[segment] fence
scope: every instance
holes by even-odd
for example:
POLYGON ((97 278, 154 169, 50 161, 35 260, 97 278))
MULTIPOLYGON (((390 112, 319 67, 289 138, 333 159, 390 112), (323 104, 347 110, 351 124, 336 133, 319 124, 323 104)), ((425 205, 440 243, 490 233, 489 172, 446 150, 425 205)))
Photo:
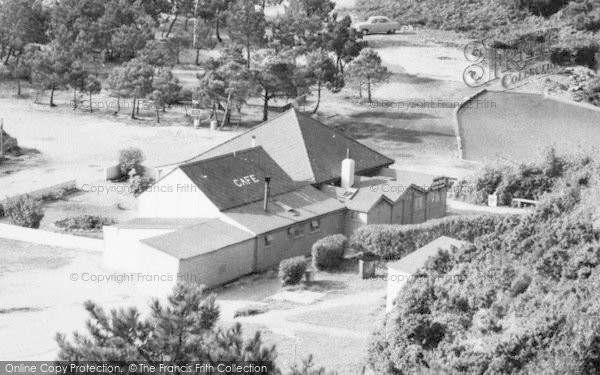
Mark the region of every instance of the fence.
POLYGON ((58 247, 74 249, 94 251, 103 251, 104 246, 102 240, 94 239, 71 235, 51 232, 42 230, 22 227, 6 224, 0 224, 0 238, 4 238, 13 240, 58 247))

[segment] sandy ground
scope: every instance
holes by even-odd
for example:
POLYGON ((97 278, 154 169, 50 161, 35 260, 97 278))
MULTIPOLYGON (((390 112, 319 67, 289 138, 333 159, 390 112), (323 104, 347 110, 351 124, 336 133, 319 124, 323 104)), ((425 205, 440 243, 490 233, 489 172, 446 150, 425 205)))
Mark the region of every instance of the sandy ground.
MULTIPOLYGON (((140 293, 133 281, 94 282, 88 280, 94 275, 110 275, 114 272, 103 267, 100 253, 58 249, 0 239, 0 302, 0 336, 12 338, 0 343, 0 360, 46 360, 54 358, 58 350, 54 334, 61 332, 69 335, 74 331, 84 332, 87 315, 82 304, 87 300, 93 300, 107 310, 135 306, 145 315, 148 311, 148 303, 151 297, 140 293)), ((383 310, 386 282, 381 278, 365 281, 359 279, 353 267, 344 273, 319 273, 313 286, 318 291, 311 294, 321 296, 304 304, 289 303, 281 309, 277 308, 262 315, 233 319, 235 309, 261 301, 274 307, 282 304, 269 302, 271 297, 281 294, 281 288, 273 273, 245 278, 229 286, 216 291, 222 314, 220 324, 227 326, 239 320, 243 325, 245 334, 251 336, 257 330, 262 330, 266 344, 277 344, 279 356, 278 364, 285 368, 313 352, 318 364, 342 370, 344 374, 355 374, 363 361, 365 345, 374 323, 383 310)), ((285 293, 300 295, 305 292, 293 290, 285 293)))
MULTIPOLYGON (((452 104, 471 92, 458 78, 461 71, 460 48, 444 48, 431 44, 419 45, 419 35, 368 36, 367 38, 381 53, 385 64, 394 72, 389 84, 377 88, 374 93, 375 102, 405 103, 391 108, 360 104, 349 89, 335 95, 325 91, 319 119, 329 125, 338 126, 362 142, 394 158, 399 167, 408 169, 460 177, 472 170, 472 164, 457 159, 451 107, 424 105, 432 101, 452 104)), ((66 107, 51 109, 23 100, 0 99, 0 117, 4 117, 6 130, 24 145, 42 151, 43 159, 37 166, 0 178, 0 196, 42 187, 73 178, 80 184, 100 182, 104 167, 115 163, 119 148, 138 146, 145 152, 150 165, 180 161, 232 136, 231 131, 211 133, 170 122, 170 126, 151 126, 149 120, 139 124, 106 115, 74 114, 66 107)), ((0 359, 52 359, 56 351, 53 334, 83 328, 86 316, 82 306, 83 300, 92 299, 107 308, 131 305, 146 309, 148 296, 141 295, 131 283, 96 284, 69 280, 72 273, 112 273, 102 267, 100 254, 54 249, 52 253, 57 263, 45 261, 41 255, 49 249, 31 249, 30 258, 42 258, 34 268, 5 270, 0 276, 0 309, 18 309, 0 316, 0 336, 15 339, 0 343, 0 359)), ((267 342, 277 344, 282 365, 287 365, 313 352, 318 363, 347 374, 359 373, 369 332, 382 308, 385 283, 380 280, 373 283, 357 281, 355 276, 345 275, 321 284, 328 297, 307 306, 297 306, 250 318, 242 318, 246 332, 261 329, 267 342), (347 312, 355 311, 355 320, 347 312)), ((223 324, 231 324, 235 309, 267 298, 279 290, 276 281, 254 282, 219 291, 219 302, 223 310, 223 324)), ((82 195, 73 197, 86 207, 117 204, 117 198, 105 201, 82 195)), ((0 240, 0 251, 23 246, 0 240)), ((60 213, 68 203, 57 202, 53 207, 60 213)), ((186 81, 194 82, 187 73, 186 81)))

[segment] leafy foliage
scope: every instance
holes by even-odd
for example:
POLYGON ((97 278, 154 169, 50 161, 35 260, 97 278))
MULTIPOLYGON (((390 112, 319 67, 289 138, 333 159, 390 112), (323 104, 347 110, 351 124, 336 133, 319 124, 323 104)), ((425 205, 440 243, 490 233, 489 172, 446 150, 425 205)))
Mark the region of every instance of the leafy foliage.
POLYGON ((127 175, 134 168, 138 174, 142 172, 142 164, 145 159, 143 152, 139 148, 130 147, 119 152, 119 164, 121 171, 122 175, 127 175))
MULTIPOLYGON (((534 373, 557 374, 596 374, 599 363, 600 325, 596 316, 600 311, 600 267, 600 236, 597 210, 600 203, 598 199, 597 161, 588 156, 564 157, 580 160, 577 172, 561 174, 535 211, 498 222, 492 230, 471 238, 472 244, 451 252, 441 253, 429 261, 398 295, 395 307, 381 327, 373 334, 369 349, 369 365, 377 374, 417 373, 524 374, 534 373)), ((447 235, 461 238, 461 230, 447 235)), ((545 173, 552 176, 557 168, 549 168, 545 173)))
POLYGON ((307 267, 304 257, 300 256, 287 259, 280 262, 278 276, 283 286, 284 285, 295 285, 300 283, 305 272, 307 267))
POLYGON ((112 225, 116 223, 115 219, 94 215, 83 215, 81 216, 76 216, 63 219, 59 220, 54 223, 56 227, 62 229, 66 231, 101 231, 104 225, 112 225))
POLYGON ((41 201, 38 200, 29 195, 22 195, 17 197, 7 198, 3 205, 4 214, 12 219, 10 220, 16 225, 29 228, 39 228, 41 221, 44 216, 44 212, 41 201))
POLYGON ((319 240, 313 244, 311 252, 313 262, 313 266, 320 270, 329 269, 334 269, 340 266, 343 260, 344 253, 348 245, 348 238, 340 234, 332 235, 319 240))
POLYGON ((141 194, 154 184, 154 179, 144 176, 137 175, 130 179, 130 189, 131 193, 138 197, 141 194))
POLYGON ((357 250, 382 259, 397 259, 401 258, 441 236, 451 236, 460 240, 471 241, 478 237, 492 232, 512 223, 516 218, 511 216, 505 217, 498 215, 470 215, 468 216, 451 216, 419 224, 403 225, 370 225, 355 230, 350 241, 351 246, 357 250))

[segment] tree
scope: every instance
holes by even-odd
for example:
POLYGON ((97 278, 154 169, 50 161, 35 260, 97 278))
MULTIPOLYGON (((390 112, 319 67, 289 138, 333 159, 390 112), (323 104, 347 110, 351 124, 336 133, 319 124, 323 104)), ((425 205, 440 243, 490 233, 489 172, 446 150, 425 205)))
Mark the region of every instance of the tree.
POLYGON ((55 106, 53 99, 55 90, 67 85, 69 81, 69 75, 73 59, 71 55, 66 51, 62 50, 53 43, 40 49, 32 54, 28 63, 31 67, 31 78, 34 85, 41 89, 51 89, 49 106, 55 106))
POLYGON ((315 82, 317 86, 317 103, 312 113, 317 113, 320 103, 322 86, 324 85, 329 89, 337 93, 343 86, 343 76, 337 73, 335 64, 325 51, 321 50, 318 50, 311 53, 307 56, 307 70, 309 74, 309 78, 315 82))
POLYGON ((339 21, 335 13, 327 24, 325 31, 322 36, 322 42, 326 49, 336 54, 336 65, 339 72, 344 73, 344 64, 348 63, 357 56, 367 43, 358 41, 359 37, 356 32, 351 26, 352 22, 349 16, 346 16, 339 21))
MULTIPOLYGON (((216 325, 220 312, 215 302, 215 295, 208 295, 203 287, 190 284, 176 286, 164 305, 157 300, 152 300, 149 317, 143 318, 137 308, 114 310, 109 314, 96 304, 90 301, 85 302, 85 308, 90 316, 87 335, 76 333, 70 342, 64 334, 57 334, 56 338, 59 346, 58 360, 69 361, 92 361, 113 362, 129 361, 158 362, 184 362, 199 361, 211 363, 222 361, 273 362, 276 357, 275 347, 266 346, 258 332, 250 339, 244 340, 240 323, 228 328, 223 328, 216 325)), ((281 374, 275 367, 268 374, 281 374)))
POLYGON ((11 58, 17 58, 23 51, 26 45, 33 43, 45 44, 48 40, 46 33, 48 26, 48 14, 41 1, 31 0, 0 1, 0 59, 4 59, 4 64, 8 64, 11 58))
POLYGON ((100 80, 93 75, 90 74, 85 77, 84 82, 82 89, 82 93, 87 93, 89 96, 89 105, 90 113, 94 112, 93 111, 93 107, 92 94, 100 94, 102 87, 100 80))
POLYGON ((260 50, 256 57, 255 69, 252 72, 257 84, 260 88, 262 92, 261 96, 263 103, 263 121, 268 120, 268 109, 270 100, 277 98, 294 98, 299 96, 308 92, 309 83, 306 79, 306 74, 296 64, 294 54, 290 51, 278 54, 271 50, 260 50))
POLYGON ((138 60, 150 65, 161 68, 174 66, 177 62, 176 50, 174 44, 169 40, 149 40, 146 44, 144 48, 139 51, 136 56, 138 60))
POLYGON ((265 42, 265 31, 266 23, 264 13, 260 9, 256 9, 256 7, 252 1, 237 1, 232 3, 229 9, 228 14, 229 35, 232 40, 244 46, 246 50, 246 58, 248 70, 250 69, 251 55, 251 47, 259 47, 265 42))
POLYGON ((158 75, 154 77, 153 84, 153 90, 149 97, 149 99, 153 102, 156 112, 157 123, 160 123, 159 110, 166 111, 166 105, 174 104, 178 102, 182 86, 179 84, 179 80, 174 76, 170 70, 166 70, 159 73, 158 75))
MULTIPOLYGON (((111 88, 112 95, 118 98, 133 98, 132 103, 132 107, 131 118, 135 120, 136 104, 142 98, 146 97, 152 90, 152 82, 154 74, 153 67, 137 59, 133 59, 122 67, 118 67, 113 70, 109 78, 109 84, 111 88)), ((119 104, 117 109, 120 110, 119 104)))
POLYGON ((204 64, 204 73, 198 75, 199 81, 199 85, 196 91, 197 97, 199 101, 212 108, 212 117, 216 118, 216 110, 221 108, 224 112, 222 127, 228 124, 232 107, 236 106, 238 113, 247 99, 257 91, 257 86, 252 74, 247 68, 241 47, 237 46, 233 46, 224 49, 219 59, 211 59, 204 64))
POLYGON ((364 49, 356 59, 352 63, 346 74, 358 87, 360 91, 365 84, 368 96, 368 102, 372 103, 372 86, 378 84, 388 81, 390 74, 386 67, 382 65, 382 61, 377 52, 371 49, 364 49))
POLYGON ((79 101, 77 95, 77 90, 83 92, 85 84, 85 80, 89 73, 83 66, 83 65, 80 61, 76 61, 71 65, 71 69, 69 73, 67 78, 69 86, 73 89, 73 111, 78 107, 79 101))

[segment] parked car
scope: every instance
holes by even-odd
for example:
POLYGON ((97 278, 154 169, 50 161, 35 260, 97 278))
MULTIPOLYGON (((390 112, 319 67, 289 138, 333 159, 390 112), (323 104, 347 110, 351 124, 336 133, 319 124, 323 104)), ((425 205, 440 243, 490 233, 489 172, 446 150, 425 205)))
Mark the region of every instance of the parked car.
POLYGON ((392 21, 387 17, 381 16, 372 16, 365 22, 361 22, 354 25, 355 30, 356 30, 364 35, 376 33, 395 33, 396 31, 401 29, 401 25, 398 22, 392 21))

